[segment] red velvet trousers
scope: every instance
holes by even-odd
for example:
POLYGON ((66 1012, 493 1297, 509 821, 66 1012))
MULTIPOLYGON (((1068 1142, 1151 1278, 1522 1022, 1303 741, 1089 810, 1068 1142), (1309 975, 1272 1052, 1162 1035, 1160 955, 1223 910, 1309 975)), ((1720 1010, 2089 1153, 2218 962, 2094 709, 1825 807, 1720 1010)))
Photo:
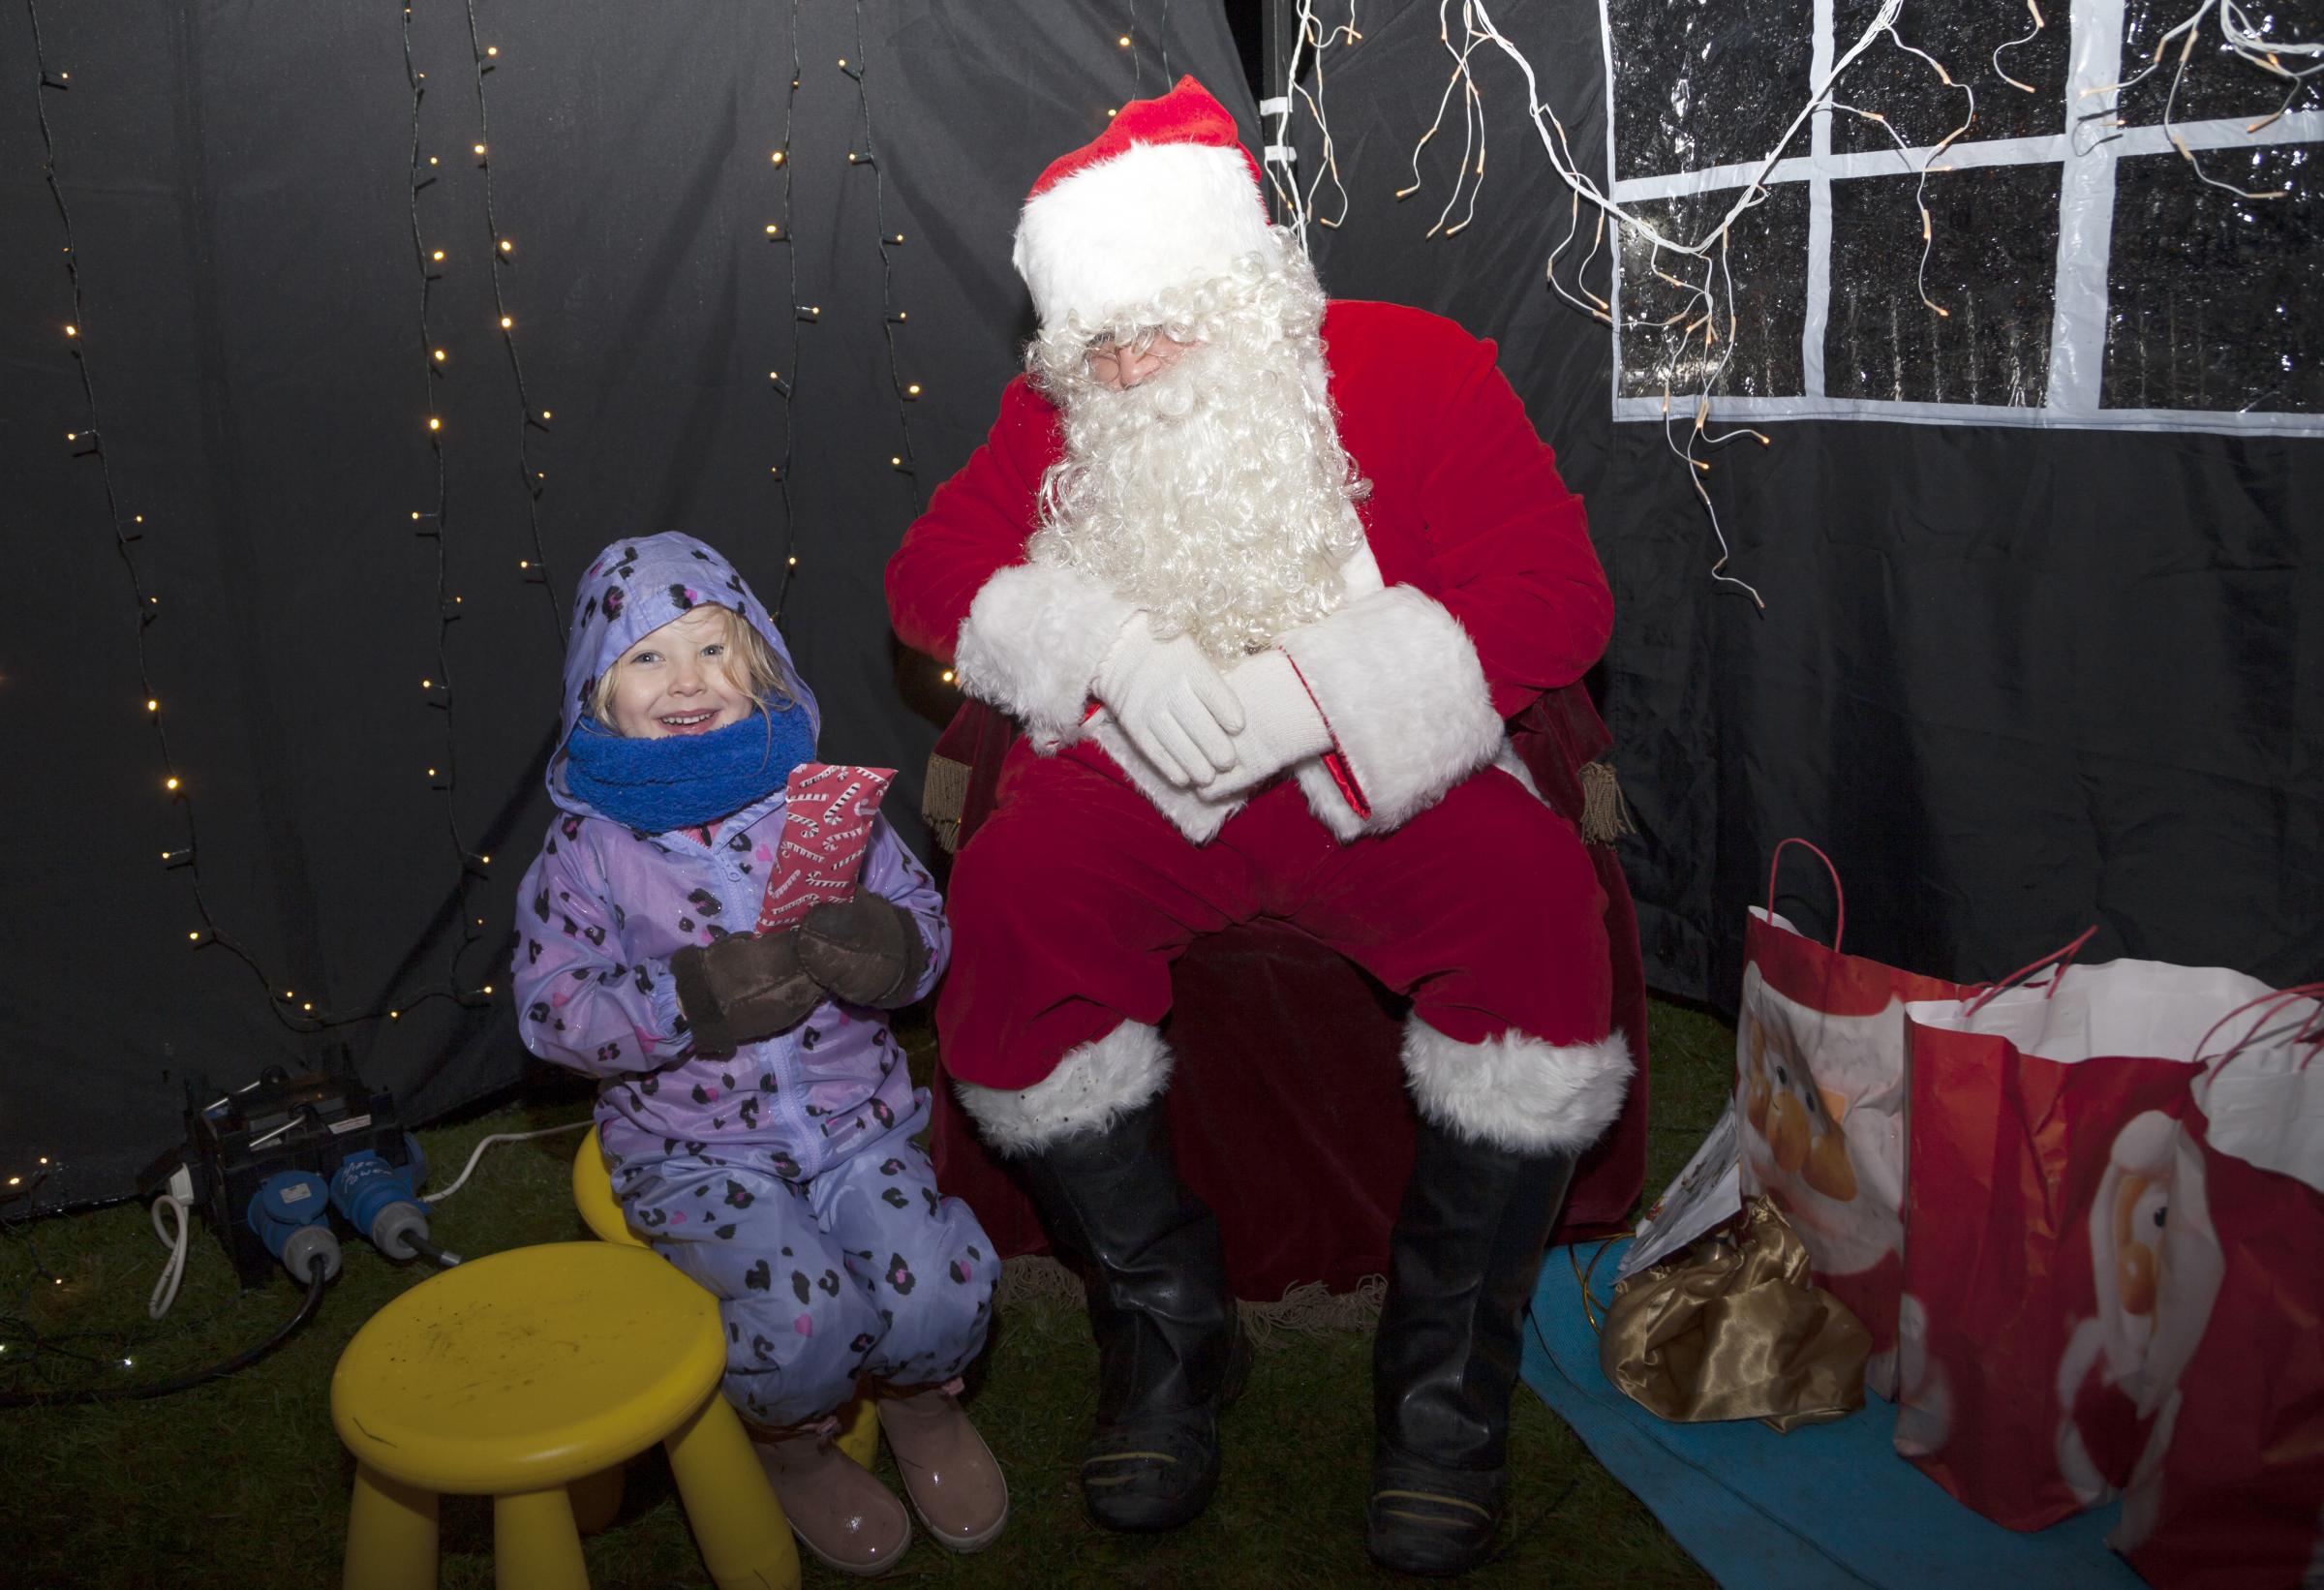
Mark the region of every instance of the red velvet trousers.
POLYGON ((1394 832, 1341 843, 1310 814, 1300 790, 1287 780, 1258 794, 1205 846, 1192 845, 1091 748, 1042 758, 1020 741, 1002 768, 995 809, 958 859, 948 891, 955 955, 936 1016, 945 1066, 954 1077, 991 1086, 1022 1087, 1044 1079, 1068 1050, 1105 1035, 1124 1019, 1156 1025, 1171 1009, 1171 966, 1195 939, 1249 923, 1286 923, 1412 1000, 1413 1015, 1454 1041, 1473 1044, 1514 1030, 1557 1045, 1597 1042, 1609 1032, 1612 992, 1604 892, 1575 827, 1498 769, 1477 773, 1394 832))

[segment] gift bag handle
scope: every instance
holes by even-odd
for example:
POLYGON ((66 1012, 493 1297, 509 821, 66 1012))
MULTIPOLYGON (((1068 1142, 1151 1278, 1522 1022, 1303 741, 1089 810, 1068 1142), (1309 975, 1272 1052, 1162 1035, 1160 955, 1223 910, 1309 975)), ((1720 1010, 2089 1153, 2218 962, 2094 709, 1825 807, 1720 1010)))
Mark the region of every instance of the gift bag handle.
POLYGON ((2319 1001, 2319 1009, 2309 1017, 2289 1041, 2293 1044, 2310 1044, 2312 1053, 2299 1063, 2303 1069, 2316 1047, 2324 1043, 2324 981, 2296 985, 2262 995, 2239 1005, 2218 1019, 2195 1046, 2193 1061, 2210 1069, 2215 1075, 2254 1040, 2262 1026, 2284 1005, 2303 998, 2319 1001), (2241 1038, 2218 1055, 2206 1058, 2203 1052, 2213 1037, 2243 1012, 2264 1006, 2241 1038))
POLYGON ((1835 955, 1840 954, 1845 928, 1845 893, 1836 868, 1824 851, 1804 838, 1791 837, 1781 841, 1771 856, 1766 902, 1766 914, 1771 920, 1775 917, 1776 880, 1784 851, 1791 845, 1799 845, 1812 853, 1825 865, 1834 888, 1836 906, 1835 930, 1831 949, 1835 955))
POLYGON ((2018 985, 2032 974, 2055 963, 2060 969, 2050 981, 2044 999, 2054 997, 2066 966, 2098 930, 2095 923, 2064 946, 2042 957, 1995 983, 1981 986, 1972 992, 1964 1006, 1964 1015, 1974 1015, 1999 994, 2018 985))

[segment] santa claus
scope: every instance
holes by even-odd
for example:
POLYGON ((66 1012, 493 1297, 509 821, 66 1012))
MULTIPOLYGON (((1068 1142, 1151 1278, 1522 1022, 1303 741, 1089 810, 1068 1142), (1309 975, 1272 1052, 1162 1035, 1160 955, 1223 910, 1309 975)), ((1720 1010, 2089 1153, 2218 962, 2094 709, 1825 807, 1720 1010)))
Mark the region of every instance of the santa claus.
POLYGON ((1125 106, 1098 140, 1055 162, 1030 190, 1014 247, 1040 326, 985 445, 939 490, 888 566, 887 596, 902 639, 954 663, 963 689, 1022 720, 992 814, 962 851, 951 884, 956 957, 936 1016, 946 1063, 988 1141, 1016 1159, 1056 1249, 1085 1271, 1100 1359, 1099 1411, 1080 1479, 1096 1521, 1118 1530, 1165 1530, 1199 1514, 1218 1474, 1216 1421, 1246 1361, 1212 1216, 1179 1182, 1163 1111, 1171 964, 1196 937, 1262 917, 1294 924, 1412 1001, 1402 1055, 1422 1120, 1375 1349, 1376 1445, 1367 1541, 1377 1560, 1413 1573, 1458 1573, 1488 1553, 1501 1507, 1520 1317, 1575 1160, 1621 1112, 1633 1062, 1611 1021, 1604 901, 1575 829, 1541 803, 1506 748, 1505 719, 1587 670, 1607 640, 1611 601, 1580 511, 1494 361, 1494 349, 1438 317, 1379 303, 1327 302, 1298 243, 1267 222, 1257 170, 1225 109, 1189 77, 1163 98, 1125 106))

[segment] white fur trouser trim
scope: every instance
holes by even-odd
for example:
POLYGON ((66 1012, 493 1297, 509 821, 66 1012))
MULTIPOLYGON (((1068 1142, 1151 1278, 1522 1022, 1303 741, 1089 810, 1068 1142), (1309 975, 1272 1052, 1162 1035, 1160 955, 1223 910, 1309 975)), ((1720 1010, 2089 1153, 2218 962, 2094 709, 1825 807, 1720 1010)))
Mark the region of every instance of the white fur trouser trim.
POLYGON ((1476 1045, 1454 1041, 1414 1016, 1406 1024, 1401 1058, 1419 1110, 1431 1122, 1461 1137, 1521 1153, 1579 1152, 1595 1143, 1621 1113, 1634 1068, 1624 1034, 1618 1030, 1594 1043, 1558 1046, 1513 1030, 1476 1045))
POLYGON ((1093 582, 1062 566, 1028 564, 1000 568, 978 590, 956 639, 956 672, 963 691, 1019 719, 1043 751, 1079 736, 1091 684, 1100 659, 1134 611, 1093 582))
POLYGON ((1213 799, 1206 789, 1176 785, 1146 757, 1105 710, 1088 719, 1087 734, 1130 781, 1179 833, 1195 845, 1207 844, 1244 803, 1247 790, 1213 799))
POLYGON ((993 1088, 955 1080, 955 1094, 992 1146, 1005 1156, 1033 1151, 1065 1137, 1105 1130, 1165 1090, 1174 1059, 1154 1026, 1125 1021, 1105 1036, 1068 1051, 1048 1077, 1023 1089, 993 1088))
POLYGON ((1300 763, 1298 779, 1315 815, 1341 840, 1394 830, 1496 756, 1506 736, 1472 641, 1449 610, 1415 587, 1394 586, 1355 600, 1319 622, 1288 632, 1279 641, 1311 691, 1370 811, 1359 815, 1319 758, 1300 763))

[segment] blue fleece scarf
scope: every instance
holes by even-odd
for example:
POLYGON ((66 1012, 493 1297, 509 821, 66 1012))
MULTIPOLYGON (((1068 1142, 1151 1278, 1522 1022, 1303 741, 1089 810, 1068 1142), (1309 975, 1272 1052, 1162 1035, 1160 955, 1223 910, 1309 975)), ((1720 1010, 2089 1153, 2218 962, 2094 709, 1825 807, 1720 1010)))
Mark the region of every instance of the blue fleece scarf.
POLYGON ((625 738, 584 716, 566 744, 565 783, 569 792, 610 819, 639 832, 657 833, 706 824, 739 810, 783 787, 791 771, 813 756, 813 729, 808 711, 794 708, 749 719, 705 734, 647 739, 625 738))

